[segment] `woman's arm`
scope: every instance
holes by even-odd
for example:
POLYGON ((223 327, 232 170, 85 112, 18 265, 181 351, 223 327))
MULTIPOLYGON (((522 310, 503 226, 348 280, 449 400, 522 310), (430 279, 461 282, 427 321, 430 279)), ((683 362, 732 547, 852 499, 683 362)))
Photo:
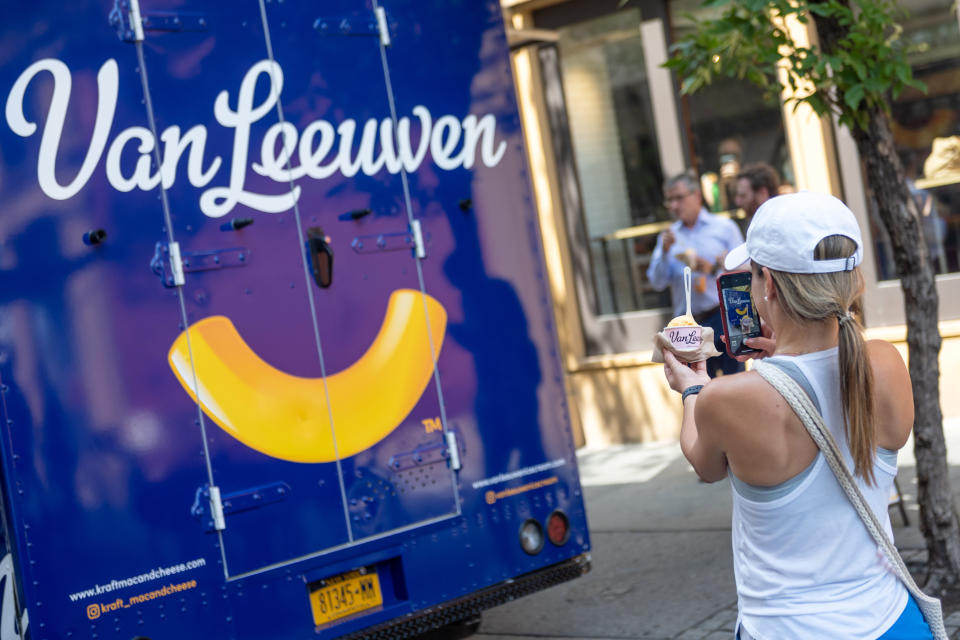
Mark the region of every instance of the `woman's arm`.
POLYGON ((705 398, 700 398, 690 395, 684 403, 684 415, 680 435, 681 449, 685 456, 701 479, 705 482, 715 482, 727 477, 727 461, 724 452, 717 441, 714 426, 709 416, 709 411, 700 411, 700 418, 697 417, 697 404, 709 404, 709 390, 705 398), (707 403, 702 402, 706 399, 707 403))
POLYGON ((723 479, 726 474, 726 460, 722 450, 711 432, 711 421, 709 415, 702 416, 698 424, 696 412, 697 403, 702 401, 700 395, 710 396, 708 384, 710 379, 706 372, 706 362, 702 361, 689 365, 679 362, 671 352, 664 352, 665 366, 664 371, 671 388, 679 392, 696 385, 703 385, 703 391, 699 394, 690 394, 684 401, 680 438, 681 449, 701 479, 707 482, 713 482, 723 479))
POLYGON ((908 371, 900 354, 892 344, 881 340, 872 340, 866 343, 867 354, 871 365, 874 387, 873 391, 875 416, 877 423, 877 444, 881 447, 894 451, 900 449, 906 442, 912 429, 914 420, 914 408, 911 382, 908 371))

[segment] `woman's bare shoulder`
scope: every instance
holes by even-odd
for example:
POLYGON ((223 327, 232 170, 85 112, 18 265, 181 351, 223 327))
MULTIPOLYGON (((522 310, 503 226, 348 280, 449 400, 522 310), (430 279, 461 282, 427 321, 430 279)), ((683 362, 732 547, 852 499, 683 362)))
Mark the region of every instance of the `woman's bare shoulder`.
MULTIPOLYGON (((894 345, 882 340, 871 340, 866 343, 866 350, 877 390, 883 393, 891 393, 910 389, 910 378, 903 358, 894 345)), ((909 398, 912 404, 912 397, 909 398)))
POLYGON ((871 340, 866 343, 866 349, 873 376, 875 413, 878 424, 878 436, 880 446, 896 450, 903 446, 913 425, 914 412, 911 380, 902 356, 895 346, 883 340, 871 340))
POLYGON ((755 371, 720 377, 704 389, 705 395, 696 405, 696 418, 698 429, 700 425, 724 452, 731 469, 740 479, 755 484, 771 486, 784 481, 806 466, 815 454, 815 449, 792 410, 780 394, 755 371), (797 434, 803 434, 808 442, 797 441, 797 434))
POLYGON ((747 422, 753 422, 755 418, 770 417, 772 413, 778 413, 784 404, 778 393, 771 393, 772 388, 758 373, 750 371, 717 378, 704 388, 697 405, 697 420, 700 425, 702 415, 717 428, 726 432, 737 429, 747 422))
POLYGON ((735 374, 721 376, 713 380, 702 390, 712 395, 716 395, 719 400, 727 400, 745 393, 750 393, 765 388, 769 388, 769 384, 755 371, 748 371, 735 374))
POLYGON ((866 342, 866 348, 868 357, 873 367, 886 366, 896 368, 905 369, 904 361, 900 353, 894 345, 884 340, 874 339, 866 342))

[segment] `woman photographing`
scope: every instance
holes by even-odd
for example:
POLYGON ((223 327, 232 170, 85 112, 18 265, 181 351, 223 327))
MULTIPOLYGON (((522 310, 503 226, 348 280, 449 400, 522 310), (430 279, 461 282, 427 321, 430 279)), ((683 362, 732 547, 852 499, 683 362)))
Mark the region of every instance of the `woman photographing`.
MULTIPOLYGON (((710 483, 730 477, 733 499, 732 538, 739 613, 736 632, 741 640, 830 639, 899 640, 933 637, 914 599, 888 564, 807 429, 780 392, 754 370, 709 380, 704 362, 687 365, 665 352, 665 373, 671 388, 683 394, 683 418, 680 437, 682 451, 702 479, 710 483)), ((885 341, 865 341, 852 310, 858 307, 865 285, 859 268, 864 248, 854 215, 838 198, 802 191, 770 199, 759 208, 748 231, 745 244, 731 251, 725 262, 728 270, 750 260, 753 304, 776 339, 767 362, 788 374, 802 387, 818 409, 856 483, 883 529, 893 538, 887 507, 896 473, 896 453, 906 443, 913 424, 913 401, 909 375, 897 350, 885 341)))

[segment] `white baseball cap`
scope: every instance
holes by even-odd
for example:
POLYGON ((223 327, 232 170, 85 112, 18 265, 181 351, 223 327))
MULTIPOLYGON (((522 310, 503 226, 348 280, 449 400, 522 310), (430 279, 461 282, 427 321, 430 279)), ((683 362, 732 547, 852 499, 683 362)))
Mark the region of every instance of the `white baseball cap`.
POLYGON ((851 270, 862 262, 863 246, 860 230, 853 212, 835 196, 805 191, 773 197, 763 203, 756 212, 747 231, 746 242, 730 251, 723 262, 727 270, 734 269, 749 260, 775 270, 792 273, 826 273, 851 270), (814 260, 814 250, 823 239, 833 235, 845 236, 856 242, 856 252, 848 258, 821 260, 814 260))

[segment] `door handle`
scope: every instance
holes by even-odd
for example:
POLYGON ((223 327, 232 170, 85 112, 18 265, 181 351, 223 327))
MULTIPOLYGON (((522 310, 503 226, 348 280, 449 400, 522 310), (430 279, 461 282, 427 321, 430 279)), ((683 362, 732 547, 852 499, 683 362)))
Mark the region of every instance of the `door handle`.
POLYGON ((332 283, 333 257, 333 251, 329 244, 329 239, 321 227, 308 227, 307 232, 306 251, 312 274, 317 286, 324 289, 330 287, 332 283))

